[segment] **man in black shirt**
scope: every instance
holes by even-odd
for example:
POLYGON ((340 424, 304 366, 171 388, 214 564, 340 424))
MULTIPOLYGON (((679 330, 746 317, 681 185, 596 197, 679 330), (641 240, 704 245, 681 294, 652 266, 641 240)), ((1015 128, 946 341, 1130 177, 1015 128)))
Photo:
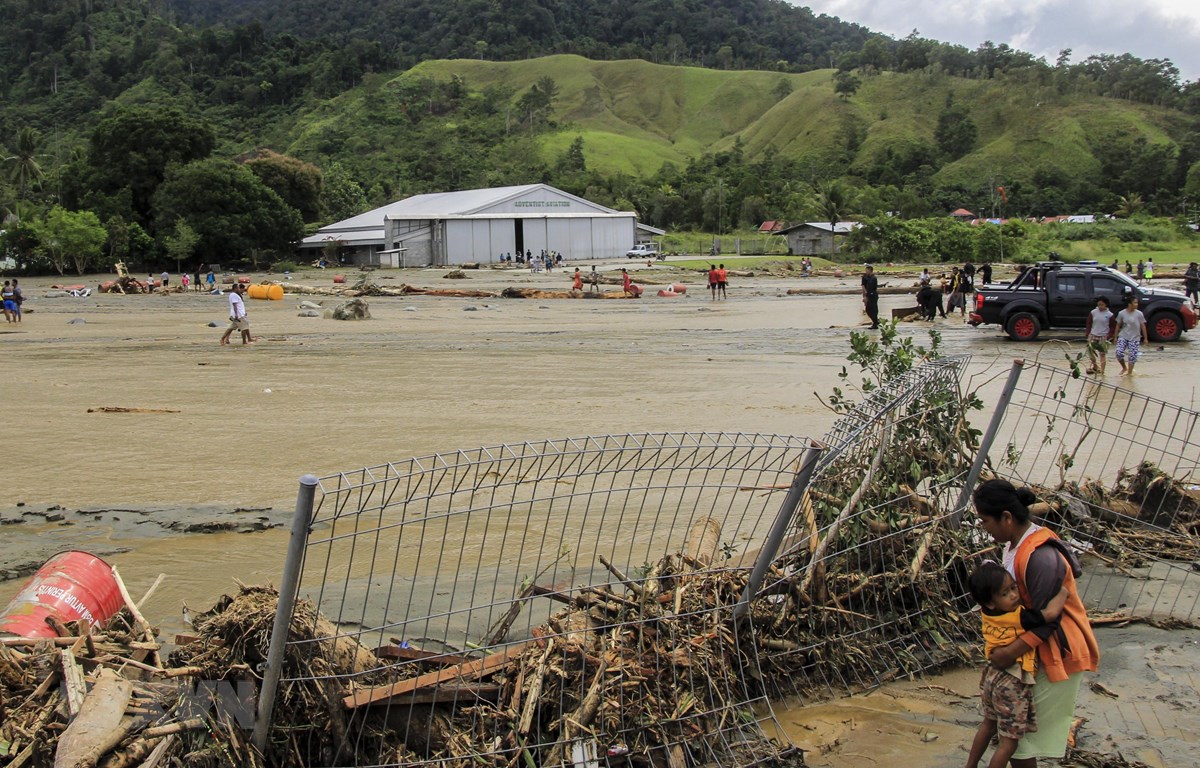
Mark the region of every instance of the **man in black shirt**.
POLYGON ((992 279, 992 267, 989 262, 984 262, 980 269, 981 277, 981 284, 985 285, 991 283, 992 279))
POLYGON ((862 291, 866 312, 871 321, 870 329, 877 329, 879 326, 878 311, 878 280, 874 273, 873 267, 869 265, 866 268, 866 272, 862 278, 862 291))

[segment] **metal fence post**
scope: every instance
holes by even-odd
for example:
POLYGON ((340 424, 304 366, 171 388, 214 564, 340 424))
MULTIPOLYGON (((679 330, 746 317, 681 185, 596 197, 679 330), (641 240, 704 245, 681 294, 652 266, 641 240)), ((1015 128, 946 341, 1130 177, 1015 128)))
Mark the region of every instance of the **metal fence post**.
POLYGON ((319 482, 317 476, 306 474, 301 477, 282 580, 279 590, 279 598, 273 624, 263 682, 260 692, 253 736, 253 744, 260 755, 265 756, 269 732, 288 634, 297 593, 301 567, 310 524, 312 519, 316 488, 319 482))
POLYGON ((818 461, 828 446, 816 441, 812 441, 802 459, 800 467, 794 477, 763 547, 760 551, 741 599, 733 613, 735 619, 741 618, 748 611, 751 600, 760 587, 770 565, 775 558, 791 521, 800 505, 818 461))
POLYGON ((963 513, 967 507, 994 440, 1016 387, 1025 363, 1023 359, 1015 359, 1006 382, 997 402, 989 424, 981 439, 977 454, 965 480, 954 508, 949 518, 951 523, 956 524, 960 522, 963 513))

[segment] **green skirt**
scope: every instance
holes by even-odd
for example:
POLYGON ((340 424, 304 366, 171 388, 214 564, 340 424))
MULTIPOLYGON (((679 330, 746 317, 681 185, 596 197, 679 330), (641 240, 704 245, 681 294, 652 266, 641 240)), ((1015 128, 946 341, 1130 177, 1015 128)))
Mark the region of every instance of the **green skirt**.
POLYGON ((1064 682, 1050 683, 1043 669, 1039 668, 1033 692, 1038 728, 1036 732, 1027 734, 1021 739, 1012 758, 1018 759, 1043 757, 1061 759, 1066 751, 1068 735, 1074 718, 1077 695, 1082 681, 1083 673, 1079 672, 1071 675, 1064 682))

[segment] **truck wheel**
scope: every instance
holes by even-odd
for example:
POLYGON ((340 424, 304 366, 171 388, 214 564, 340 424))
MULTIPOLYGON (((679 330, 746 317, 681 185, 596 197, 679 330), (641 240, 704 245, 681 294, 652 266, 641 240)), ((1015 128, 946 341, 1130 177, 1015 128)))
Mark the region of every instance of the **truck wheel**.
POLYGON ((1035 315, 1027 312, 1017 312, 1009 318, 1006 325, 1006 331, 1012 340, 1019 341, 1034 341, 1040 333, 1041 323, 1035 315))
POLYGON ((1172 342, 1178 340, 1182 332, 1182 323, 1179 317, 1169 312, 1162 312, 1152 316, 1149 320, 1148 334, 1153 340, 1161 342, 1172 342))

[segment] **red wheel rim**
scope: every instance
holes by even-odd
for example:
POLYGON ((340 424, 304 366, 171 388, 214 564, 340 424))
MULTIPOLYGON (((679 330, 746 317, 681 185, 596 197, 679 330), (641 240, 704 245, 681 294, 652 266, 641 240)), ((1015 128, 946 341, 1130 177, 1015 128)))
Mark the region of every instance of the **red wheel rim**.
POLYGON ((1169 317, 1159 318, 1155 325, 1157 335, 1162 339, 1169 339, 1174 337, 1177 331, 1177 322, 1172 318, 1169 317))
POLYGON ((1035 326, 1032 320, 1028 318, 1019 318, 1014 325, 1014 329, 1017 336, 1021 338, 1027 338, 1033 335, 1035 326))

